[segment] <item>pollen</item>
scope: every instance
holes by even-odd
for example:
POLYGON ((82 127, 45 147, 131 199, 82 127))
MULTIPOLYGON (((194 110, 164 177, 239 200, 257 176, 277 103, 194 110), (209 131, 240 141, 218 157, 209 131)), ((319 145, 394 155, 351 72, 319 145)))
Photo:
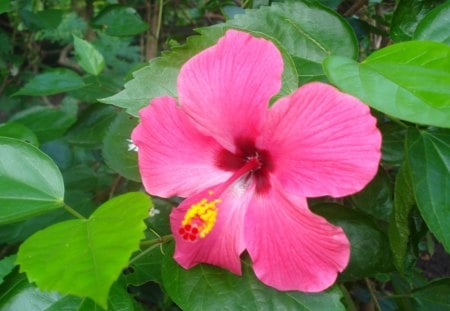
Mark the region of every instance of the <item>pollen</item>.
MULTIPOLYGON (((209 200, 206 198, 204 198, 199 201, 191 206, 186 213, 179 230, 179 234, 186 240, 190 241, 194 241, 198 238, 204 238, 210 233, 214 226, 216 222, 218 211, 217 205, 221 202, 220 198, 209 200)), ((212 196, 213 192, 209 190, 208 194, 212 196)))

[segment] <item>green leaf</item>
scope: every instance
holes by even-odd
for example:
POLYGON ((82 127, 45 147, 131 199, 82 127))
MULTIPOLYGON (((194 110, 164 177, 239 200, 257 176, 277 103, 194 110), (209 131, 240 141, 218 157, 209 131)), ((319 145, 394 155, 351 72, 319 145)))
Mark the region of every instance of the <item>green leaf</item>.
POLYGON ((393 122, 387 122, 378 126, 382 134, 382 161, 391 165, 400 166, 403 161, 405 152, 404 149, 404 143, 406 135, 407 129, 393 122))
POLYGON ((414 40, 428 40, 440 42, 450 45, 450 32, 448 31, 450 28, 450 2, 447 1, 434 9, 428 13, 418 25, 414 34, 414 40))
POLYGON ((102 153, 106 163, 108 166, 121 175, 131 180, 139 182, 141 181, 137 161, 137 151, 131 140, 131 133, 138 123, 137 119, 123 112, 121 112, 115 119, 106 133, 103 142, 102 153))
MULTIPOLYGON (((188 38, 185 46, 176 47, 171 52, 164 53, 162 57, 152 60, 149 65, 133 73, 134 79, 125 84, 125 89, 114 96, 99 100, 105 103, 114 105, 125 108, 128 113, 137 116, 140 109, 148 104, 151 99, 160 96, 177 96, 176 82, 180 68, 186 61, 199 52, 208 47, 216 43, 217 40, 224 35, 226 28, 225 23, 212 27, 197 29, 200 35, 192 36, 188 38), (151 85, 147 81, 152 81, 151 85)), ((297 73, 294 65, 289 55, 281 50, 284 62, 284 70, 282 78, 282 88, 279 95, 287 95, 297 88, 297 73)), ((262 33, 254 33, 252 34, 261 37, 262 33)))
POLYGON ((22 124, 32 130, 36 135, 41 143, 56 139, 62 136, 76 121, 76 114, 60 109, 39 106, 35 106, 21 111, 11 117, 10 121, 22 124))
POLYGON ((0 124, 0 136, 5 137, 14 138, 31 144, 37 147, 39 144, 38 138, 36 136, 34 132, 27 127, 19 123, 11 122, 6 123, 0 124))
POLYGON ((0 0, 0 14, 7 12, 9 12, 11 9, 11 2, 8 0, 0 0))
POLYGON ((16 139, 0 137, 0 224, 5 224, 22 220, 59 208, 63 205, 64 190, 64 186, 61 174, 57 167, 51 159, 34 146, 16 139))
POLYGON ((54 29, 58 27, 62 20, 63 14, 63 10, 48 9, 43 11, 34 12, 26 10, 20 10, 20 14, 22 18, 25 25, 29 28, 33 30, 46 29, 54 29))
POLYGON ((385 221, 388 220, 392 211, 393 203, 392 196, 393 196, 389 177, 385 170, 380 167, 378 172, 374 179, 361 191, 351 197, 353 204, 361 211, 371 215, 375 218, 385 221))
POLYGON ((446 127, 450 127, 450 70, 450 46, 440 43, 428 41, 412 41, 389 46, 373 53, 360 64, 350 59, 337 56, 330 56, 324 63, 325 70, 330 81, 344 91, 350 93, 376 109, 394 117, 416 123, 446 127))
POLYGON ((111 286, 126 265, 132 253, 139 248, 139 242, 144 236, 143 231, 145 227, 143 220, 148 214, 151 203, 149 197, 142 193, 128 193, 108 201, 102 205, 87 219, 81 219, 71 220, 59 223, 38 232, 26 240, 20 247, 17 260, 22 272, 26 272, 29 280, 36 283, 40 289, 48 291, 52 290, 84 297, 90 297, 101 306, 106 308, 108 295, 111 286))
POLYGON ((394 207, 389 224, 388 231, 389 241, 393 255, 394 263, 398 271, 403 272, 404 270, 404 264, 410 233, 409 225, 410 220, 409 216, 411 209, 415 203, 413 189, 412 190, 410 171, 406 161, 404 162, 397 175, 395 182, 394 207))
POLYGON ((269 7, 262 7, 256 10, 247 10, 246 15, 237 15, 235 19, 226 23, 230 26, 263 33, 268 36, 277 40, 283 46, 293 59, 298 71, 301 84, 313 80, 321 80, 325 79, 321 64, 326 57, 332 55, 338 55, 356 59, 358 52, 358 47, 355 34, 347 22, 334 11, 313 0, 303 0, 299 1, 285 1, 281 3, 274 3, 269 7))
POLYGON ((337 204, 325 203, 313 207, 312 211, 324 217, 330 222, 343 228, 351 244, 351 254, 350 261, 347 267, 339 277, 343 280, 352 280, 374 275, 381 272, 390 272, 392 269, 392 259, 387 238, 385 234, 376 225, 370 218, 361 213, 337 204))
POLYGON ((132 36, 140 33, 148 29, 148 25, 143 21, 134 8, 129 7, 121 5, 109 5, 92 20, 92 25, 98 28, 103 29, 106 34, 113 36, 132 36))
POLYGON ((73 71, 68 69, 62 68, 56 68, 37 75, 35 76, 18 91, 14 95, 40 96, 44 96, 56 94, 65 92, 81 88, 85 86, 83 80, 73 71))
POLYGON ((4 258, 0 260, 0 284, 3 283, 4 279, 5 275, 6 276, 14 269, 15 265, 16 255, 10 255, 12 256, 4 257, 4 258))
POLYGON ((124 276, 127 284, 131 284, 135 286, 139 286, 144 284, 150 281, 162 283, 161 276, 161 267, 164 256, 158 244, 151 247, 143 251, 139 251, 132 259, 128 271, 124 276))
POLYGON ((106 131, 109 127, 116 116, 118 112, 112 107, 99 104, 97 105, 93 105, 83 113, 76 124, 67 134, 67 138, 70 143, 87 147, 97 148, 101 146, 106 131))
POLYGON ((416 310, 424 310, 443 311, 450 310, 450 278, 446 278, 440 280, 434 281, 423 287, 413 291, 411 294, 414 300, 416 310))
POLYGON ((186 270, 179 266, 172 258, 173 251, 166 250, 167 254, 164 259, 162 270, 162 275, 165 289, 172 300, 182 309, 186 311, 193 310, 213 310, 225 308, 229 310, 332 310, 336 311, 345 309, 341 302, 343 295, 338 287, 334 286, 320 293, 282 292, 261 283, 254 274, 248 262, 243 262, 243 276, 235 275, 223 269, 207 265, 202 265, 186 270))
POLYGON ((394 13, 392 18, 390 36, 396 41, 402 41, 411 40, 411 39, 418 24, 426 15, 433 8, 443 2, 443 0, 400 0, 394 13))
POLYGON ((410 129, 407 135, 407 139, 406 143, 408 163, 411 169, 412 183, 418 208, 429 229, 443 245, 447 252, 450 252, 450 217, 450 140, 450 131, 442 129, 430 130, 422 130, 410 129))
POLYGON ((89 42, 75 36, 74 37, 74 46, 78 62, 81 67, 88 73, 95 76, 99 75, 105 67, 105 62, 103 57, 101 53, 89 42))

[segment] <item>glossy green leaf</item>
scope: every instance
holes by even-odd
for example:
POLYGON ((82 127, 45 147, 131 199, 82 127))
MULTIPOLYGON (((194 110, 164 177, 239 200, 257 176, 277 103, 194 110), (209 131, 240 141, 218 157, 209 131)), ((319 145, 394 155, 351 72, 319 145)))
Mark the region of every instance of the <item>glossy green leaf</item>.
POLYGON ((392 211, 393 203, 393 195, 390 181, 388 175, 384 169, 380 167, 378 173, 370 183, 361 191, 351 197, 351 200, 356 207, 363 212, 371 215, 375 218, 385 221, 388 220, 392 211))
POLYGON ((137 119, 125 113, 120 113, 116 118, 106 133, 103 142, 102 153, 107 165, 121 175, 129 179, 139 182, 141 181, 137 161, 137 150, 131 140, 131 132, 138 123, 137 119))
POLYGON ((428 227, 439 241, 440 241, 448 252, 450 251, 450 214, 450 131, 442 129, 430 130, 423 130, 409 129, 406 142, 408 164, 411 170, 412 183, 418 208, 428 227))
POLYGON ((39 288, 48 291, 56 291, 91 298, 101 306, 106 308, 108 295, 111 286, 126 265, 132 253, 138 249, 140 240, 144 237, 143 231, 145 227, 143 220, 148 214, 151 203, 148 197, 142 193, 128 193, 108 201, 102 205, 87 219, 70 220, 56 224, 38 232, 26 240, 20 247, 17 260, 22 272, 26 272, 29 280, 36 283, 39 288))
POLYGON ((67 134, 67 138, 70 143, 87 147, 100 148, 105 134, 118 112, 112 107, 98 104, 100 105, 94 105, 85 111, 80 117, 78 121, 67 134))
POLYGON ((18 91, 14 95, 43 96, 51 95, 65 92, 81 88, 85 86, 83 81, 74 71, 64 68, 56 68, 37 75, 35 76, 18 91))
POLYGON ((195 310, 214 310, 218 308, 225 308, 229 310, 326 310, 346 310, 341 302, 342 293, 338 287, 334 286, 320 293, 282 292, 267 286, 260 282, 254 274, 249 263, 245 260, 242 265, 243 275, 237 276, 223 269, 207 265, 202 265, 186 270, 179 266, 172 258, 172 250, 166 250, 167 254, 164 259, 162 270, 162 275, 165 289, 170 297, 181 309, 186 311, 195 310))
POLYGON ((378 126, 382 134, 382 161, 390 165, 400 166, 402 164, 405 154, 404 147, 404 143, 406 135, 407 129, 393 122, 388 122, 382 124, 378 126))
POLYGON ((447 278, 435 281, 423 287, 413 291, 411 295, 413 297, 415 310, 419 311, 422 310, 445 311, 450 310, 450 278, 447 278))
POLYGON ((396 41, 405 41, 411 39, 418 24, 426 15, 426 14, 436 6, 443 2, 445 0, 400 0, 397 6, 392 18, 390 36, 396 41))
POLYGON ((352 280, 374 275, 381 272, 388 272, 392 270, 392 259, 386 235, 375 224, 372 219, 359 212, 350 209, 340 205, 330 203, 317 205, 312 208, 314 212, 326 218, 329 222, 342 227, 350 242, 351 246, 351 254, 350 261, 347 267, 339 277, 343 280, 352 280))
POLYGON ((414 40, 428 40, 440 42, 450 45, 450 2, 448 1, 433 9, 433 10, 428 13, 418 25, 414 34, 414 40))
POLYGON ((101 53, 89 42, 75 36, 74 37, 74 46, 78 62, 81 67, 88 73, 96 76, 101 73, 105 66, 105 62, 103 57, 101 53))
POLYGON ((5 224, 22 220, 59 208, 63 205, 64 189, 64 185, 60 171, 51 159, 34 146, 16 139, 0 137, 0 224, 5 224))
POLYGON ((16 255, 11 255, 9 256, 4 258, 0 260, 0 284, 3 283, 4 277, 6 276, 14 269, 15 265, 16 255))
POLYGON ((263 33, 279 42, 292 57, 296 65, 301 84, 313 80, 324 80, 324 75, 321 64, 326 57, 332 55, 339 55, 351 58, 356 58, 358 51, 357 41, 354 32, 346 21, 334 11, 322 5, 317 1, 309 0, 291 1, 279 3, 274 3, 269 7, 262 7, 256 10, 247 10, 246 15, 237 15, 234 20, 227 22, 230 26, 263 33))
POLYGON ((140 33, 148 29, 148 25, 144 22, 134 8, 129 7, 121 5, 109 5, 93 19, 92 24, 95 27, 103 29, 106 34, 113 36, 132 36, 140 33))
POLYGON ((156 282, 162 283, 161 276, 161 267, 164 255, 158 244, 147 249, 136 253, 130 262, 130 266, 126 271, 124 278, 127 284, 131 284, 135 286, 139 286, 151 281, 156 282))
POLYGON ((410 233, 410 217, 409 217, 411 209, 415 203, 413 189, 412 190, 410 171, 406 161, 402 166, 397 174, 395 182, 394 207, 389 224, 388 231, 389 241, 391 246, 391 250, 393 255, 394 263, 398 271, 403 272, 404 268, 404 262, 407 251, 410 233))
POLYGON ((41 143, 61 137, 76 121, 76 115, 73 113, 65 111, 66 110, 39 106, 38 106, 23 110, 12 116, 10 120, 11 121, 22 124, 32 130, 36 135, 41 143))
POLYGON ((412 41, 389 46, 373 53, 360 64, 350 59, 337 56, 330 56, 324 63, 325 70, 330 81, 344 91, 356 96, 372 107, 394 117, 412 122, 443 127, 450 127, 450 70, 450 46, 440 43, 428 41, 412 41))
POLYGON ((18 139, 36 146, 40 145, 38 139, 33 131, 25 126, 19 123, 13 122, 10 122, 6 123, 0 124, 0 136, 18 139))
MULTIPOLYGON (((124 90, 113 96, 99 100, 102 102, 126 108, 128 113, 137 116, 139 109, 148 104, 150 100, 156 97, 165 95, 172 96, 177 96, 176 82, 179 71, 183 63, 202 50, 214 44, 224 33, 228 26, 224 24, 206 28, 197 29, 200 35, 189 37, 184 46, 174 48, 171 52, 164 53, 162 57, 152 60, 149 65, 133 73, 134 79, 126 83, 124 90)), ((287 95, 297 88, 297 72, 290 56, 281 50, 284 62, 284 69, 282 79, 283 84, 279 95, 287 95)), ((262 36, 262 33, 253 33, 257 36, 262 36)))

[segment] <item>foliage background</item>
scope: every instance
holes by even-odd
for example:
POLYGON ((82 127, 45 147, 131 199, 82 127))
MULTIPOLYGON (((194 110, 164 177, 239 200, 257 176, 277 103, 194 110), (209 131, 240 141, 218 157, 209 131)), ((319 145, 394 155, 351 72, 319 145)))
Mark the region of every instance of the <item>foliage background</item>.
POLYGON ((186 0, 82 1, 0 0, 0 310, 213 310, 217 309, 244 310, 450 310, 450 79, 450 2, 435 0, 390 0, 190 1, 186 0), (377 177, 360 193, 337 200, 322 198, 308 201, 315 212, 344 228, 352 244, 351 263, 333 287, 322 293, 279 292, 261 284, 254 276, 248 258, 243 257, 244 277, 238 277, 218 268, 202 265, 188 271, 177 266, 170 256, 173 249, 168 222, 170 208, 178 204, 180 199, 149 198, 143 193, 133 147, 128 140, 132 129, 137 123, 137 111, 153 97, 176 93, 175 81, 180 66, 194 54, 212 44, 230 27, 243 29, 273 40, 281 50, 285 61, 282 94, 288 94, 300 85, 313 80, 327 81, 358 97, 372 107, 383 135, 383 157, 377 177))

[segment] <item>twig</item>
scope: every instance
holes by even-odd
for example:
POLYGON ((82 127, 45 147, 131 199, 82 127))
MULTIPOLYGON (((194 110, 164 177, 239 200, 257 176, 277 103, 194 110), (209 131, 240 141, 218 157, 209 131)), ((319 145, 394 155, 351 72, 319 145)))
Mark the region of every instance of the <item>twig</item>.
POLYGON ((365 278, 365 280, 366 284, 371 296, 372 300, 373 301, 375 305, 375 309, 378 311, 382 311, 381 306, 380 306, 374 290, 373 285, 370 279, 369 278, 365 278))
POLYGON ((343 16, 351 16, 357 12, 365 5, 368 3, 368 0, 357 0, 347 11, 343 13, 343 16))
POLYGON ((68 56, 69 51, 73 48, 73 44, 69 44, 63 48, 60 53, 58 60, 58 64, 69 68, 72 69, 78 73, 82 74, 83 72, 79 66, 71 61, 68 56))

